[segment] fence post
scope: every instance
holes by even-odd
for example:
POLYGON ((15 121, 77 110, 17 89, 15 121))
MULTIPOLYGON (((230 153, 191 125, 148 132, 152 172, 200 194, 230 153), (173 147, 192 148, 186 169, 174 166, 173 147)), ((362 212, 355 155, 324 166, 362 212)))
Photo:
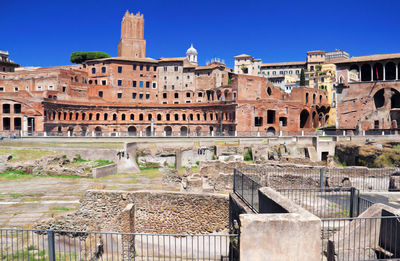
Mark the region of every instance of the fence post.
POLYGON ((358 215, 358 197, 360 196, 356 195, 360 192, 354 187, 351 187, 350 194, 350 216, 351 218, 359 216, 358 215))
POLYGON ((237 170, 238 169, 234 168, 233 179, 233 191, 235 194, 236 190, 235 192, 236 186, 236 180, 237 170))
POLYGON ((54 231, 52 230, 48 230, 48 255, 49 261, 55 261, 55 250, 54 235, 54 231))
POLYGON ((324 182, 324 168, 321 168, 320 171, 320 192, 323 192, 324 182))

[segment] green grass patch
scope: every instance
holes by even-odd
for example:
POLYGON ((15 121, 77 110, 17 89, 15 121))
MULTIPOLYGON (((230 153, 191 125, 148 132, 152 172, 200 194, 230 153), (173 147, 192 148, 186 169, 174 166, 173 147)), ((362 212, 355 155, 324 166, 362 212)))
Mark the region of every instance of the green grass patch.
POLYGON ((0 174, 0 180, 6 180, 23 179, 27 179, 45 177, 52 177, 72 179, 83 178, 92 179, 93 177, 73 176, 62 176, 64 175, 58 176, 40 175, 28 174, 21 170, 16 170, 14 171, 8 171, 1 173, 0 174))
POLYGON ((8 194, 13 198, 17 198, 22 197, 25 195, 22 193, 10 193, 12 194, 8 194))
POLYGON ((12 159, 9 161, 25 161, 34 160, 40 158, 44 156, 56 155, 58 153, 54 151, 42 150, 19 149, 0 149, 0 155, 12 155, 12 159))
POLYGON ((96 160, 95 163, 96 164, 92 167, 94 168, 108 165, 113 164, 115 163, 113 161, 105 160, 96 160))
POLYGON ((51 210, 60 211, 67 211, 72 210, 72 208, 64 207, 54 206, 56 207, 51 207, 51 210))

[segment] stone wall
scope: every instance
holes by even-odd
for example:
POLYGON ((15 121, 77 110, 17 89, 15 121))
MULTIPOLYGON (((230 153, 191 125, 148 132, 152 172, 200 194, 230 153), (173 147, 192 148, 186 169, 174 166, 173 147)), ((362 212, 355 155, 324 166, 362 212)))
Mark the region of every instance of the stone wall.
POLYGON ((92 172, 93 178, 97 178, 111 175, 117 173, 117 164, 112 164, 108 165, 95 168, 92 169, 92 172))
POLYGON ((90 190, 84 196, 81 200, 79 209, 75 213, 43 223, 37 225, 36 228, 47 229, 89 231, 107 231, 126 232, 126 221, 124 217, 123 211, 129 204, 133 204, 133 211, 131 223, 133 224, 131 232, 172 234, 187 233, 208 233, 222 231, 228 228, 228 209, 229 205, 228 196, 216 194, 205 194, 169 192, 159 191, 140 191, 134 192, 90 190))

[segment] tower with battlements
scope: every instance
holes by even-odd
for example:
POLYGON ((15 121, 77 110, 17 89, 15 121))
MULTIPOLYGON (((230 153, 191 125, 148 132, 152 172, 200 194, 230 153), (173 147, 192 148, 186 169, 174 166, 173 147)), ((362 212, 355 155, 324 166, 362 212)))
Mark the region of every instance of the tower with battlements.
POLYGON ((146 42, 144 39, 144 21, 143 14, 137 13, 138 14, 131 13, 127 10, 122 20, 121 25, 121 37, 120 41, 118 45, 118 57, 140 58, 144 58, 146 49, 146 42))

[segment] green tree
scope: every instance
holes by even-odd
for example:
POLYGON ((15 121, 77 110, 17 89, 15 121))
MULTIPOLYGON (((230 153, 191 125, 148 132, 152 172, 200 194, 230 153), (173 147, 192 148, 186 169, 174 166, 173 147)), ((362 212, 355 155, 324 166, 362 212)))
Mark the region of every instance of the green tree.
POLYGON ((301 69, 300 82, 300 86, 305 86, 306 84, 305 80, 305 76, 304 69, 301 69))
POLYGON ((99 59, 104 58, 110 58, 111 56, 106 53, 98 51, 94 51, 92 52, 73 52, 70 57, 70 61, 73 63, 81 63, 87 60, 99 59))

